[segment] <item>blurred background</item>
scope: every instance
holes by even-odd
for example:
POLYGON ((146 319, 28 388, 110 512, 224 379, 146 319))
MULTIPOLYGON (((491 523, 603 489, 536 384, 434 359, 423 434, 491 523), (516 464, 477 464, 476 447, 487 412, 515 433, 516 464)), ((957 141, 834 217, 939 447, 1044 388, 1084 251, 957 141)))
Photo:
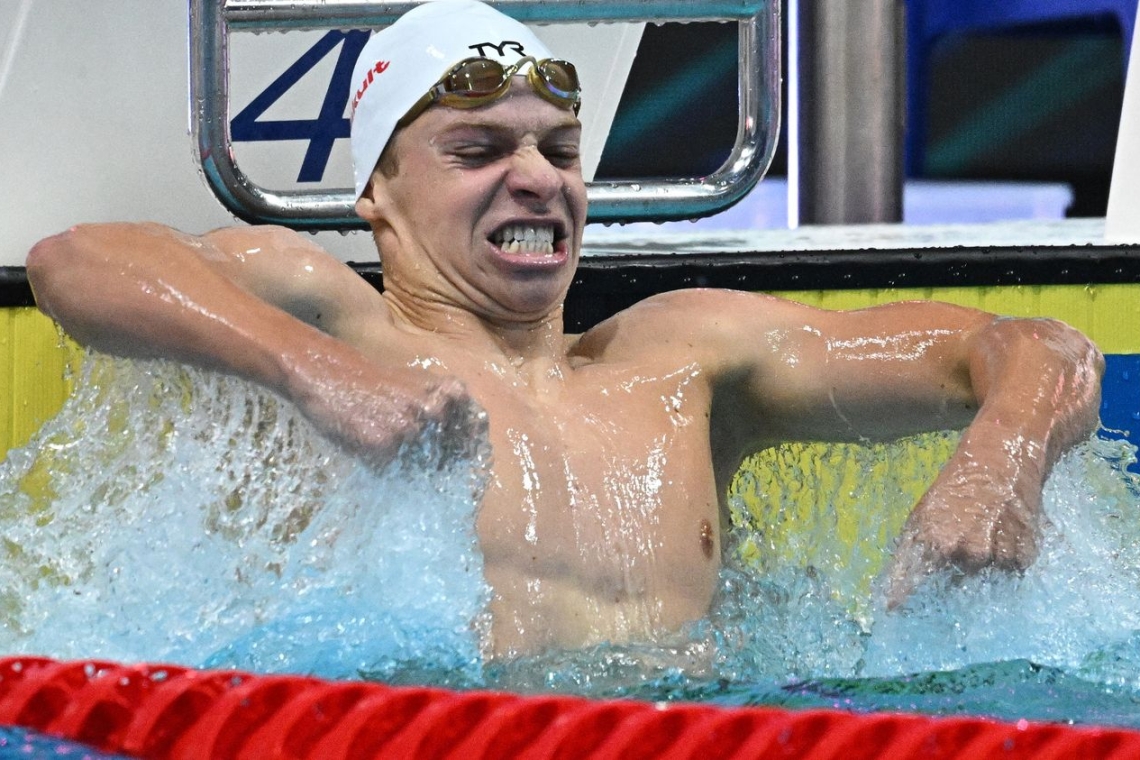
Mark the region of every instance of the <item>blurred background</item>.
MULTIPOLYGON (((1063 215, 1080 217, 1105 216, 1135 3, 994 0, 984 3, 907 0, 905 8, 904 171, 907 180, 996 181, 1040 184, 1037 190, 1055 190, 1058 183, 1070 189, 1070 196, 1060 195, 1063 215)), ((721 165, 734 141, 736 125, 736 30, 732 25, 702 24, 647 26, 599 170, 599 177, 624 178, 652 175, 684 176, 711 172, 721 165)), ((789 45, 784 45, 785 111, 779 148, 765 182, 788 176, 787 64, 789 45)), ((791 17, 785 0, 783 17, 785 42, 791 39, 787 26, 791 17)))

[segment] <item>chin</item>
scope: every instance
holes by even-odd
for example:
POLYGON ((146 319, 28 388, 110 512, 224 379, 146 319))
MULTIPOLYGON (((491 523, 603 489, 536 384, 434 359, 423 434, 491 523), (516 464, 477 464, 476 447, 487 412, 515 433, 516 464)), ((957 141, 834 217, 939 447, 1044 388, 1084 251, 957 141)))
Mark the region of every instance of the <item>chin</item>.
POLYGON ((563 287, 549 287, 531 288, 520 286, 496 299, 497 308, 509 321, 522 322, 534 322, 541 321, 552 314, 560 311, 563 305, 567 289, 563 287))

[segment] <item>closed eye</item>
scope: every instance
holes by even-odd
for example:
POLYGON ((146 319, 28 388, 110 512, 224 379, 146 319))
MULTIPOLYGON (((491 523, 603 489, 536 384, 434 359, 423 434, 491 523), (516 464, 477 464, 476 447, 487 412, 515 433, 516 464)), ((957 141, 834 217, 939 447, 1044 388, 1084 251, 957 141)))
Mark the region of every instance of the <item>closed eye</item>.
POLYGON ((487 143, 480 143, 454 146, 449 153, 465 165, 480 166, 493 162, 502 156, 504 152, 500 146, 487 143))
POLYGON ((551 164, 560 168, 570 168, 576 165, 580 159, 580 151, 577 145, 563 145, 544 147, 542 151, 544 155, 551 164))

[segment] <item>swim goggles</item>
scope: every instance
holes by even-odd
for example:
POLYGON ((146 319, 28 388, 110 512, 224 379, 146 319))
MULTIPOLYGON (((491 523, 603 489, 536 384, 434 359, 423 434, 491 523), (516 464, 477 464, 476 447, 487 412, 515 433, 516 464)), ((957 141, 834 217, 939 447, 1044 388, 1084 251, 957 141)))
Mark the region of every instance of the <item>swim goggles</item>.
POLYGON ((552 58, 537 60, 531 56, 526 56, 513 66, 506 67, 496 60, 478 57, 468 58, 457 64, 420 98, 399 121, 398 126, 406 126, 435 102, 454 108, 475 108, 491 102, 501 97, 507 92, 512 78, 527 63, 533 64, 526 73, 527 79, 538 95, 561 108, 572 108, 576 115, 580 107, 580 84, 575 67, 567 61, 552 58))

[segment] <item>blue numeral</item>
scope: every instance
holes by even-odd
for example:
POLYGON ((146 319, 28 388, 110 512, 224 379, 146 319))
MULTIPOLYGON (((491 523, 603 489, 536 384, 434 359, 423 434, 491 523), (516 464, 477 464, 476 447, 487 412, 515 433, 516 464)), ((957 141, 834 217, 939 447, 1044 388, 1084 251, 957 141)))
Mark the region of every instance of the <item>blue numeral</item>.
POLYGON ((335 141, 350 136, 350 122, 344 115, 350 91, 350 80, 354 63, 369 37, 369 31, 332 31, 325 35, 231 120, 231 136, 233 141, 309 140, 309 144, 298 177, 297 182, 321 182, 335 141), (340 53, 317 119, 299 120, 258 121, 263 114, 321 60, 340 44, 340 53))

